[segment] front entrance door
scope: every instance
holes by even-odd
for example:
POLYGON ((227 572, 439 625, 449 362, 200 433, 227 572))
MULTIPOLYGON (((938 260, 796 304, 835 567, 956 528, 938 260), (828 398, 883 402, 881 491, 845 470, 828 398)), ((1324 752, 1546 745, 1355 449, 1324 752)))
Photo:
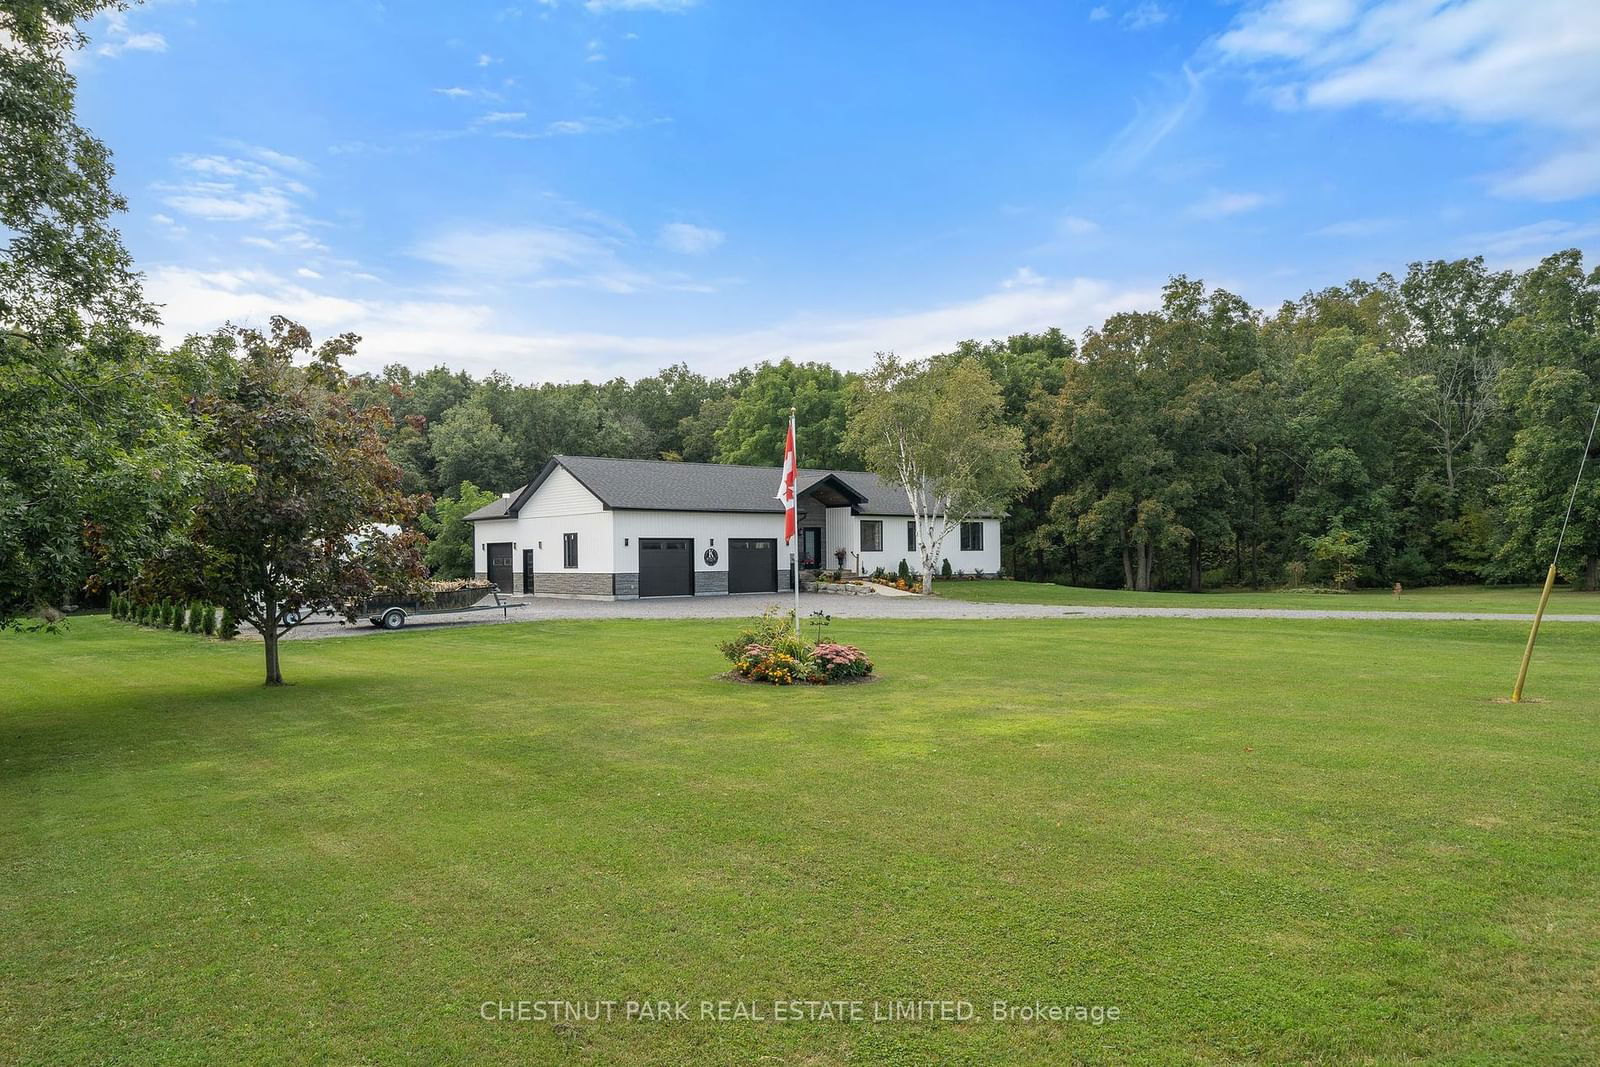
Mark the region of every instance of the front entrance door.
POLYGON ((822 536, 822 527, 807 527, 800 530, 800 567, 805 568, 816 568, 821 566, 822 536))
POLYGON ((509 593, 513 592, 513 543, 491 543, 487 546, 488 564, 488 577, 502 592, 509 593))

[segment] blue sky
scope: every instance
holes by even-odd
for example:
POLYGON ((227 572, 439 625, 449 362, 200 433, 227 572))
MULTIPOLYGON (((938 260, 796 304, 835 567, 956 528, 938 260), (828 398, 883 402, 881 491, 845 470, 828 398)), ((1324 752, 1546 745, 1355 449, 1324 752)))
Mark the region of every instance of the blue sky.
POLYGON ((532 381, 640 375, 681 359, 708 373, 784 356, 862 367, 882 348, 920 356, 962 340, 1058 325, 1076 334, 1111 311, 1151 305, 1165 277, 1180 272, 1231 288, 1261 305, 1418 259, 1484 253, 1496 264, 1519 267, 1556 248, 1600 246, 1600 5, 1558 0, 1273 0, 1267 3, 1079 2, 803 4, 744 0, 571 0, 474 3, 158 0, 91 24, 91 45, 73 58, 84 120, 112 147, 131 210, 122 227, 171 336, 283 312, 322 332, 351 329, 365 335, 360 366, 444 364, 532 381))

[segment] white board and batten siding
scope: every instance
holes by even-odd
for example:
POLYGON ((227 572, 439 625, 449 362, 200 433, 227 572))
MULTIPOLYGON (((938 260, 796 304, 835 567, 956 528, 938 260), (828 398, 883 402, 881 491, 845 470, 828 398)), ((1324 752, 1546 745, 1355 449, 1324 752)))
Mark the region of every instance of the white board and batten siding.
POLYGON ((518 521, 522 523, 522 547, 534 549, 534 572, 542 573, 570 570, 579 573, 612 573, 616 570, 611 545, 616 513, 608 509, 566 469, 557 467, 521 509, 518 521), (577 535, 577 568, 566 568, 564 564, 565 536, 569 532, 577 535))
POLYGON ((754 513, 625 510, 615 512, 614 545, 615 570, 619 573, 633 573, 639 571, 639 538, 692 539, 694 569, 700 572, 728 570, 728 540, 733 539, 777 538, 778 569, 787 568, 788 555, 783 543, 784 517, 782 513, 754 513), (715 564, 708 564, 704 557, 707 547, 716 547, 718 559, 715 564))
MULTIPOLYGON (((920 555, 915 548, 908 548, 907 524, 913 520, 904 515, 868 515, 854 519, 854 544, 861 545, 859 521, 882 521, 882 552, 860 552, 860 565, 863 573, 871 573, 881 566, 885 572, 896 572, 902 559, 910 571, 921 571, 920 555)), ((948 559, 953 571, 993 573, 1001 568, 1000 523, 998 519, 983 519, 983 544, 980 551, 962 551, 959 526, 951 531, 942 544, 941 553, 943 559, 948 559)))

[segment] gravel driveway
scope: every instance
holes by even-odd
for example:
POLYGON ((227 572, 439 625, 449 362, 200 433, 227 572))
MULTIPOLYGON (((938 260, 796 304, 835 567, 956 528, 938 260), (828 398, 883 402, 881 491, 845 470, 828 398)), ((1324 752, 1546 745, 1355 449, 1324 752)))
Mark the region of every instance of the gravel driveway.
MULTIPOLYGON (((935 598, 801 594, 802 616, 820 610, 840 618, 915 618, 938 619, 1037 618, 1346 619, 1365 620, 1530 622, 1532 614, 1275 609, 1060 606, 1017 604, 981 604, 935 598)), ((789 595, 748 594, 697 598, 689 597, 626 601, 593 601, 519 596, 511 598, 519 606, 511 609, 506 619, 498 610, 429 616, 408 622, 405 630, 545 620, 715 618, 745 618, 759 614, 769 602, 788 608, 794 601, 789 595)), ((351 627, 320 619, 291 631, 286 639, 309 639, 379 633, 363 619, 351 627)), ((1575 623, 1600 623, 1600 615, 1546 615, 1546 622, 1575 623)))

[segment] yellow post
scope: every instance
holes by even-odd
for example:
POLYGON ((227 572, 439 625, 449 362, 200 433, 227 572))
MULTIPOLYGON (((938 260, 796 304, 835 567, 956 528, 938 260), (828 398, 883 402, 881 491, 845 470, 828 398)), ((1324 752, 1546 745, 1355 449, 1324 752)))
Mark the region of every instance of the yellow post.
POLYGON ((1511 699, 1511 703, 1520 703, 1536 639, 1552 590, 1557 574, 1556 565, 1553 561, 1549 569, 1532 626, 1511 699))

